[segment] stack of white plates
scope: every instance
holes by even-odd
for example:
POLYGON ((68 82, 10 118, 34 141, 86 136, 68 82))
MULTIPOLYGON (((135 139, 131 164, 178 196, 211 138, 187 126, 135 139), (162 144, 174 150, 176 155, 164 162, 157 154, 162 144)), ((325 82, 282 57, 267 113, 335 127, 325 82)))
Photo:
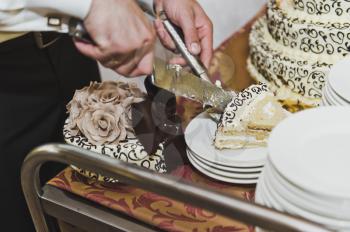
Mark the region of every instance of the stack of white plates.
POLYGON ((350 64, 350 57, 342 60, 334 65, 331 70, 328 77, 324 87, 323 92, 322 104, 325 106, 339 105, 342 106, 350 106, 350 74, 349 70, 350 64))
POLYGON ((267 149, 265 148, 244 149, 232 150, 217 150, 213 144, 214 139, 217 126, 215 122, 205 113, 202 113, 192 120, 185 130, 185 139, 188 147, 187 152, 188 158, 192 165, 199 171, 205 175, 214 179, 230 183, 245 184, 253 184, 257 183, 258 178, 261 172, 267 156, 267 149))
POLYGON ((323 107, 298 113, 285 120, 275 128, 270 137, 268 148, 269 155, 257 186, 256 193, 256 202, 281 211, 296 215, 323 225, 331 229, 339 231, 350 231, 350 107, 323 107))

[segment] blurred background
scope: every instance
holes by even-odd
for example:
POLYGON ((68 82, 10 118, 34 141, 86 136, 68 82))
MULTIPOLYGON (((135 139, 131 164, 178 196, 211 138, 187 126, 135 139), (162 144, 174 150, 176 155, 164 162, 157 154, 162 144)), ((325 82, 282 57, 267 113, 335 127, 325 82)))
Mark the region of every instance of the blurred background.
MULTIPOLYGON (((218 46, 228 38, 249 20, 253 17, 266 1, 267 0, 198 0, 201 4, 213 22, 214 26, 214 49, 218 46)), ((112 71, 101 67, 101 74, 103 79, 106 80, 125 79, 112 71)), ((130 80, 138 83, 141 88, 143 85, 143 78, 133 78, 128 80, 130 80)))

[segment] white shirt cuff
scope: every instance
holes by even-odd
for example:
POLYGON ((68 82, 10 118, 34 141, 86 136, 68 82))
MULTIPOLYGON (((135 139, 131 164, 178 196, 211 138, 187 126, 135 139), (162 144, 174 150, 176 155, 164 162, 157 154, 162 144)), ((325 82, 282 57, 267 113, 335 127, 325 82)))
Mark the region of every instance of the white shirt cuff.
POLYGON ((91 4, 92 0, 27 0, 26 8, 31 9, 29 8, 42 9, 49 10, 55 12, 57 12, 74 17, 81 19, 85 19, 90 9, 91 4))

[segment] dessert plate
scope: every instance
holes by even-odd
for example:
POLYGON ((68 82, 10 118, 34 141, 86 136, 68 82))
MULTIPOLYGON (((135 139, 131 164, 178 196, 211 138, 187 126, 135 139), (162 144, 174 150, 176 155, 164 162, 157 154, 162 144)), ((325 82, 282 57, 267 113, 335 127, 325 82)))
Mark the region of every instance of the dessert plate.
POLYGON ((350 125, 349 121, 350 115, 350 107, 322 107, 314 109, 302 111, 286 119, 274 129, 270 137, 269 144, 269 148, 270 158, 273 165, 279 173, 294 184, 305 190, 318 196, 339 199, 343 200, 343 203, 350 204, 350 185, 348 184, 350 175, 350 169, 347 167, 350 162, 350 145, 349 141, 350 135, 350 125))
POLYGON ((211 162, 222 165, 227 166, 227 165, 237 167, 259 167, 264 165, 267 155, 267 148, 251 148, 231 150, 220 150, 216 149, 213 143, 215 136, 217 125, 208 115, 208 114, 204 112, 193 119, 187 127, 185 131, 185 138, 187 145, 194 153, 203 158, 211 162))
POLYGON ((260 173, 261 172, 255 173, 243 173, 227 171, 220 170, 212 166, 207 165, 199 160, 199 159, 192 155, 190 151, 187 151, 187 155, 191 157, 196 163, 205 169, 215 174, 222 176, 230 177, 240 179, 256 179, 259 177, 260 173))
POLYGON ((220 181, 224 182, 240 184, 255 184, 257 181, 257 179, 240 179, 223 176, 218 175, 207 170, 201 166, 190 156, 188 156, 188 158, 191 164, 200 172, 207 176, 220 181))
POLYGON ((214 168, 219 170, 232 172, 243 173, 259 173, 262 171, 263 167, 264 166, 254 168, 244 167, 238 167, 230 166, 226 166, 211 162, 198 155, 192 151, 188 148, 187 148, 191 155, 196 158, 202 163, 208 166, 210 166, 214 168))

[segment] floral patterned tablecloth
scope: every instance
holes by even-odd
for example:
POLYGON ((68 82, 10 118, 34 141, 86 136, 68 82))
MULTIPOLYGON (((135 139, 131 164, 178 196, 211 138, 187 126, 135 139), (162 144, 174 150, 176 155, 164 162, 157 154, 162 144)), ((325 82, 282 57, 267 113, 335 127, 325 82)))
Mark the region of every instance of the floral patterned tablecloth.
MULTIPOLYGON (((106 184, 94 181, 82 176, 71 168, 67 168, 49 182, 48 184, 73 193, 109 208, 126 214, 139 220, 167 231, 218 232, 249 231, 254 231, 253 227, 226 218, 217 214, 146 191, 134 187, 121 184, 106 184)), ((245 64, 248 53, 248 37, 251 21, 243 28, 224 43, 215 53, 212 65, 209 71, 214 80, 221 80, 224 86, 231 89, 240 90, 248 86, 253 82, 245 68, 245 64)), ((224 193, 250 201, 254 200, 254 186, 235 185, 222 183, 212 180, 196 171, 195 169, 186 163, 172 170, 171 175, 175 176, 193 183, 213 188, 224 193)), ((202 110, 201 106, 193 102, 182 98, 177 98, 178 109, 178 113, 182 118, 184 122, 184 126, 202 110)))
MULTIPOLYGON (((253 228, 239 222, 230 220, 214 213, 183 203, 134 187, 121 184, 108 185, 85 178, 70 168, 69 167, 49 182, 49 184, 73 193, 112 209, 126 214, 134 218, 167 231, 186 231, 199 232, 201 231, 212 232, 253 231, 253 228)), ((171 174, 180 178, 204 186, 209 186, 228 194, 250 201, 254 200, 254 186, 249 187, 230 185, 215 182, 198 173, 191 166, 182 166, 172 172, 171 174)))

